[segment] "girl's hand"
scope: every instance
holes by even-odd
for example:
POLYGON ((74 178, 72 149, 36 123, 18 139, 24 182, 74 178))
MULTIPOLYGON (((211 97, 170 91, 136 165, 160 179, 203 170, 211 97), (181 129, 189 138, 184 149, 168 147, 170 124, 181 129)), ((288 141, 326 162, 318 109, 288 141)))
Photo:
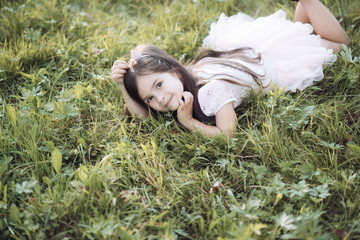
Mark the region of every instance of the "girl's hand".
POLYGON ((124 79, 124 75, 127 71, 128 68, 129 70, 129 65, 124 61, 120 60, 116 60, 113 65, 112 70, 112 77, 114 81, 120 84, 123 84, 124 79))
POLYGON ((183 99, 185 100, 179 100, 179 107, 177 110, 177 117, 180 123, 182 124, 187 122, 193 118, 192 114, 193 112, 193 95, 189 92, 185 91, 184 93, 183 91, 183 99))

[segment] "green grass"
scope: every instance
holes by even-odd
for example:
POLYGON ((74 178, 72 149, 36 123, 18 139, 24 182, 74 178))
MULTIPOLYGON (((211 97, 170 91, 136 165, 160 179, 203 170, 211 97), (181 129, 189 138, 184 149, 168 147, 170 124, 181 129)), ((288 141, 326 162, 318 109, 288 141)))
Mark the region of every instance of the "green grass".
POLYGON ((360 235, 360 121, 360 58, 360 5, 355 1, 325 0, 325 4, 340 21, 352 40, 352 44, 340 54, 335 65, 326 70, 326 77, 320 82, 302 92, 288 93, 277 91, 267 95, 250 96, 238 110, 238 127, 236 137, 229 140, 221 137, 210 139, 195 133, 184 132, 168 115, 156 120, 141 121, 127 117, 124 112, 120 89, 110 78, 110 68, 116 59, 128 59, 130 49, 140 43, 150 43, 164 49, 184 63, 189 62, 197 52, 211 24, 222 11, 229 15, 242 11, 253 16, 264 16, 283 7, 291 16, 295 6, 291 1, 232 0, 216 1, 179 1, 107 0, 95 1, 20 0, 0 2, 0 234, 2 239, 358 239, 360 235))

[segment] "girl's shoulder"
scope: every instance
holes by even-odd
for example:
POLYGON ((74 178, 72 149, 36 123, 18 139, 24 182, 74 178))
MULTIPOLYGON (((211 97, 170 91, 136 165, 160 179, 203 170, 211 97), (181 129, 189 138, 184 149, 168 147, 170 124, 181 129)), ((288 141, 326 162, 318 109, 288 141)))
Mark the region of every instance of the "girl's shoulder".
POLYGON ((238 105, 241 101, 241 97, 246 91, 246 87, 236 84, 234 84, 224 80, 212 80, 201 86, 198 92, 198 99, 200 107, 203 112, 206 116, 213 116, 225 105, 230 102, 233 102, 234 107, 238 105))

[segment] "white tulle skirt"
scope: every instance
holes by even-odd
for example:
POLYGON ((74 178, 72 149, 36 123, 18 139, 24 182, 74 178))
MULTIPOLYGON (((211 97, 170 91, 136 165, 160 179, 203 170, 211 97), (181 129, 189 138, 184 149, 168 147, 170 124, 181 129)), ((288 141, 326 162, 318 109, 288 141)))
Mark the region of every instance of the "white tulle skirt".
POLYGON ((305 24, 298 22, 293 22, 286 19, 286 11, 280 10, 269 16, 254 19, 242 13, 228 17, 222 13, 217 22, 211 25, 209 35, 203 40, 203 47, 212 49, 218 51, 224 51, 244 47, 250 47, 258 51, 269 59, 279 78, 272 83, 288 91, 302 90, 323 78, 323 67, 336 61, 336 56, 331 49, 327 49, 321 46, 321 36, 313 34, 313 27, 309 24, 305 24))

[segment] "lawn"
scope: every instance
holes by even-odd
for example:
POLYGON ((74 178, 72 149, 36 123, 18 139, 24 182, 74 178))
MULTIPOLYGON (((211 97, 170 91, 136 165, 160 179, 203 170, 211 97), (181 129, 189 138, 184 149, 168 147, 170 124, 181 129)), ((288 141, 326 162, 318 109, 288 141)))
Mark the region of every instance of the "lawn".
POLYGON ((283 0, 219 0, 215 1, 195 0, 174 1, 166 0, 82 0, 2 0, 0 7, 0 239, 322 239, 360 239, 360 56, 360 5, 358 1, 346 0, 323 0, 353 40, 351 45, 338 54, 338 61, 325 71, 326 76, 323 80, 301 92, 286 93, 278 89, 266 95, 251 94, 237 111, 238 117, 237 133, 233 139, 222 137, 208 138, 196 133, 185 132, 167 113, 156 120, 141 121, 126 114, 120 88, 111 79, 111 65, 117 59, 128 60, 130 49, 141 43, 150 43, 163 49, 184 63, 190 62, 200 48, 212 22, 223 12, 228 15, 243 12, 255 17, 268 15, 281 8, 285 9, 292 20, 295 2, 283 0))

